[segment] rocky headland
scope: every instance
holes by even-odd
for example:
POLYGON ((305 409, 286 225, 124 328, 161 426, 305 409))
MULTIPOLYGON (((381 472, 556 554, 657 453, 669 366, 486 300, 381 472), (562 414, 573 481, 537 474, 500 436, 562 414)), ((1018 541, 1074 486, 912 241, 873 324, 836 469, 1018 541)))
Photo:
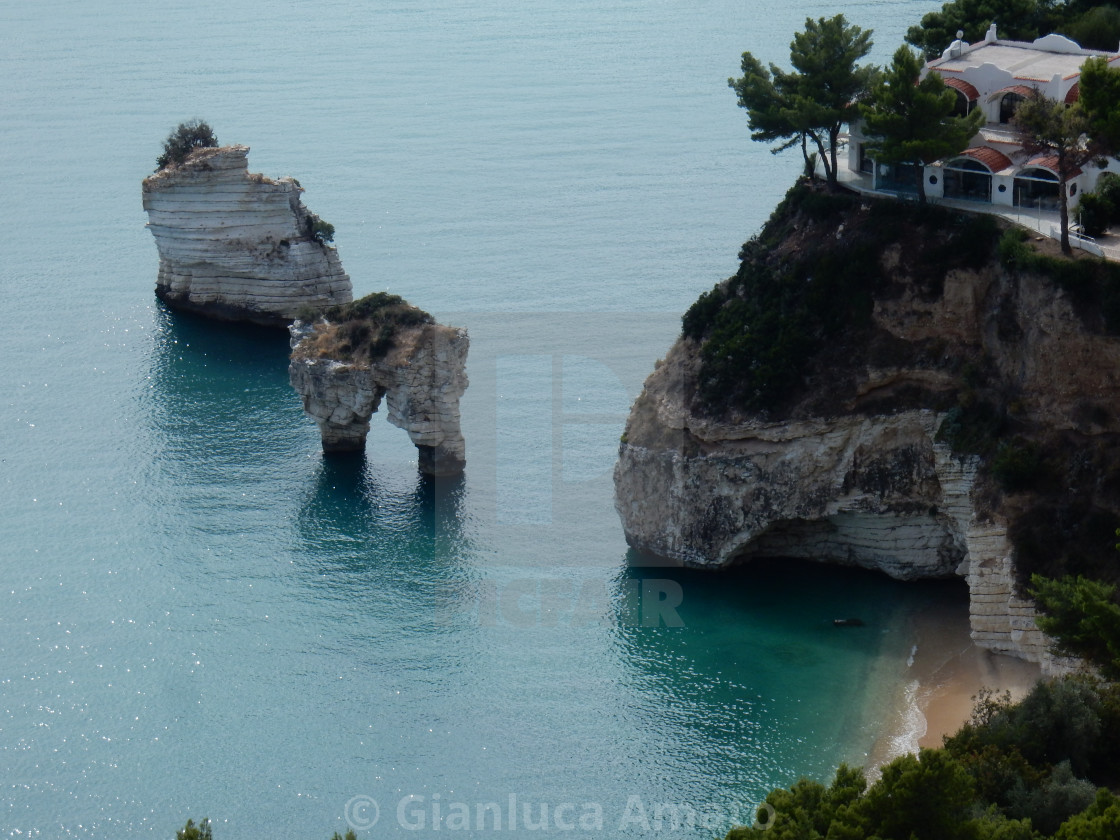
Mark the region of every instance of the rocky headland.
POLYGON ((292 387, 300 394, 305 411, 319 425, 324 452, 364 451, 371 418, 385 398, 389 422, 407 431, 418 450, 420 470, 433 476, 460 473, 465 465, 465 444, 461 433, 459 401, 468 384, 465 366, 469 343, 466 329, 438 325, 431 316, 392 295, 377 293, 345 306, 329 308, 323 317, 296 322, 290 327, 292 350, 289 372, 292 387))
POLYGON ((760 558, 796 557, 875 569, 900 579, 960 576, 969 583, 972 638, 982 647, 1041 663, 1045 671, 1064 668, 1035 624, 1035 609, 1025 591, 1031 574, 1096 574, 1112 566, 1120 502, 1120 272, 1096 260, 1050 258, 1019 233, 1003 231, 990 217, 957 214, 893 202, 827 195, 801 185, 793 190, 757 238, 742 248, 740 272, 701 297, 683 318, 683 334, 649 377, 630 414, 615 471, 616 503, 630 545, 683 566, 719 568, 760 558))
POLYGON ((321 221, 300 202, 302 188, 294 178, 273 179, 248 171, 246 145, 194 149, 183 163, 167 165, 143 181, 143 205, 160 254, 156 294, 171 307, 225 320, 244 321, 284 327, 309 307, 318 310, 352 301, 351 281, 343 269, 336 250, 323 241, 321 221))

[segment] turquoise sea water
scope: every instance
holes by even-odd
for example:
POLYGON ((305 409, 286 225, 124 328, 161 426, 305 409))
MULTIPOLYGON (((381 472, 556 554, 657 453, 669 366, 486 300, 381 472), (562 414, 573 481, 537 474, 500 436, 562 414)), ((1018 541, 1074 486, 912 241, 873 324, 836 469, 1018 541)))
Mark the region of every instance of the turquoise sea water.
MULTIPOLYGON (((746 122, 726 84, 745 48, 784 64, 789 38, 806 17, 835 11, 809 3, 436 1, 427 3, 76 3, 0 5, 0 229, 0 837, 169 837, 190 817, 211 816, 217 839, 326 837, 353 824, 363 837, 427 834, 462 802, 516 834, 717 837, 771 788, 864 756, 907 650, 906 616, 950 592, 816 567, 754 568, 720 576, 631 567, 613 504, 610 473, 626 411, 694 296, 734 270, 737 247, 759 227, 798 169, 797 155, 776 158, 747 140, 746 122), (195 115, 211 121, 221 141, 252 145, 251 170, 300 178, 308 206, 337 227, 336 243, 358 295, 386 288, 471 331, 470 386, 463 404, 469 466, 462 480, 423 481, 406 435, 376 417, 364 461, 323 460, 316 433, 287 384, 285 335, 169 315, 153 299, 157 251, 144 225, 139 186, 172 126, 195 115), (832 618, 861 615, 868 627, 837 632, 832 618)), ((931 2, 868 1, 842 7, 851 21, 876 28, 880 62, 931 2)))

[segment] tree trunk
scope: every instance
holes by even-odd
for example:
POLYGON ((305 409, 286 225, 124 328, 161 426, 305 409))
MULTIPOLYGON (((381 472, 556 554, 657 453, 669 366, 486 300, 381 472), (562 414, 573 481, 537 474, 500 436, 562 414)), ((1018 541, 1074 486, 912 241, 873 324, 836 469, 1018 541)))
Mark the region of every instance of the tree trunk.
POLYGON ((830 165, 830 158, 825 149, 824 144, 816 131, 808 132, 813 139, 818 149, 820 159, 825 169, 826 180, 830 188, 834 187, 836 182, 836 176, 834 166, 834 160, 830 165))
POLYGON ((801 134, 801 148, 803 156, 805 172, 806 176, 811 180, 815 180, 815 172, 811 164, 808 151, 807 150, 807 139, 806 135, 803 131, 801 134))
POLYGON ((1060 147, 1058 153, 1058 167, 1060 196, 1059 207, 1061 239, 1061 251, 1067 255, 1072 255, 1072 249, 1069 236, 1068 207, 1068 179, 1066 157, 1060 147))
POLYGON ((829 129, 829 140, 830 146, 829 150, 831 165, 831 169, 829 179, 829 183, 832 188, 837 187, 837 153, 838 135, 841 127, 837 125, 829 129))
POLYGON ((924 166, 920 161, 916 165, 917 189, 919 203, 923 205, 927 204, 927 198, 925 188, 925 181, 924 166))

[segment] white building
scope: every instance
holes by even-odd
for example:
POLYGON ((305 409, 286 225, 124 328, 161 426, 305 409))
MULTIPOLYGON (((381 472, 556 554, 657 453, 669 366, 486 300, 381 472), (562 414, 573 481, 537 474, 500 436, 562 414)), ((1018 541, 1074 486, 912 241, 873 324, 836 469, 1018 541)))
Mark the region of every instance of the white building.
MULTIPOLYGON (((993 23, 982 42, 971 44, 956 39, 939 58, 928 62, 922 73, 936 72, 957 94, 960 114, 982 108, 987 122, 960 156, 923 167, 926 193, 931 198, 943 197, 1043 209, 1056 209, 1058 195, 1057 158, 1026 154, 1014 129, 1008 124, 1019 102, 1036 90, 1049 98, 1067 102, 1076 102, 1081 65, 1090 57, 1105 56, 1111 65, 1120 62, 1120 54, 1083 49, 1065 36, 1050 34, 1031 43, 999 40, 993 23)), ((871 176, 875 190, 916 192, 913 165, 877 165, 865 151, 867 138, 859 132, 863 126, 855 125, 851 129, 847 166, 850 170, 871 176)), ((1080 193, 1093 190, 1102 170, 1092 165, 1068 181, 1071 208, 1080 193)), ((1110 160, 1108 170, 1120 171, 1115 161, 1110 160)))

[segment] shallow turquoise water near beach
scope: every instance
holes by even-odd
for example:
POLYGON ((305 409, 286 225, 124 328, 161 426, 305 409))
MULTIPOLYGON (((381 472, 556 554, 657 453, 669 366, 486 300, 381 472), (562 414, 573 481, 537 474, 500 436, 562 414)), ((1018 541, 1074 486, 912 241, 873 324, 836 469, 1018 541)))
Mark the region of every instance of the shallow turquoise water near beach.
MULTIPOLYGON (((715 2, 253 3, 82 4, 67 2, 0 6, 0 225, 5 232, 0 289, 0 837, 168 837, 190 817, 211 816, 217 838, 313 838, 369 823, 376 799, 381 821, 358 836, 391 836, 455 802, 501 804, 552 808, 544 834, 566 834, 557 804, 602 806, 602 836, 719 836, 770 788, 864 756, 907 650, 906 617, 952 591, 815 567, 749 569, 722 576, 629 567, 609 478, 626 411, 694 296, 734 270, 737 247, 759 227, 798 169, 797 155, 774 158, 750 140, 727 83, 744 49, 784 64, 790 36, 818 6, 715 2), (469 464, 462 480, 421 480, 407 436, 376 417, 364 461, 323 460, 315 431, 286 382, 286 335, 168 315, 152 297, 157 258, 140 205, 140 183, 174 124, 197 115, 211 121, 220 140, 252 145, 251 170, 300 178, 308 207, 337 226, 336 245, 359 295, 386 288, 471 331, 470 386, 463 405, 469 464), (689 805, 713 825, 642 824, 634 797, 652 822, 657 803, 689 805), (859 615, 868 626, 836 631, 832 618, 859 615)), ((930 3, 868 2, 843 7, 850 20, 876 29, 881 62, 930 3)))

